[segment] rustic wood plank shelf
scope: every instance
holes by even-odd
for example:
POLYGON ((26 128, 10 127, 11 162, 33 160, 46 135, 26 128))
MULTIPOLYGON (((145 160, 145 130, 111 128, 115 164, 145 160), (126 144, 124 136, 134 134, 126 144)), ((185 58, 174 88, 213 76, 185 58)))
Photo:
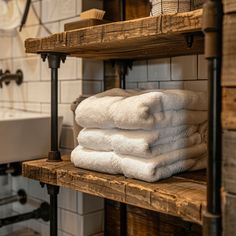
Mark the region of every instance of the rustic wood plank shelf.
POLYGON ((29 53, 56 52, 61 53, 65 53, 71 56, 98 59, 138 59, 164 57, 202 53, 204 50, 204 38, 201 32, 202 22, 202 9, 185 13, 169 14, 160 16, 143 18, 121 22, 117 22, 74 30, 54 34, 48 37, 42 38, 26 39, 25 44, 26 52, 29 53), (194 40, 191 48, 187 48, 186 37, 188 35, 194 35, 194 40))
POLYGON ((60 186, 87 193, 109 199, 148 209, 180 217, 186 220, 200 224, 202 224, 202 214, 206 204, 206 176, 205 171, 200 171, 181 174, 165 180, 154 183, 148 183, 141 181, 126 178, 120 175, 110 175, 77 168, 70 162, 69 156, 64 156, 62 162, 47 162, 45 159, 23 162, 23 176, 49 184, 60 186))

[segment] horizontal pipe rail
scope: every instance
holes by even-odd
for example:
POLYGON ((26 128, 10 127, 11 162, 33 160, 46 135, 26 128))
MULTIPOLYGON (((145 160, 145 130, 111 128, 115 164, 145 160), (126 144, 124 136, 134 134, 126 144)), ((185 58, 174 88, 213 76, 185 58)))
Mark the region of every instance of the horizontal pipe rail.
POLYGON ((21 189, 16 193, 18 194, 2 198, 1 200, 0 198, 0 206, 16 202, 18 202, 22 204, 25 204, 27 201, 27 196, 26 192, 22 189, 21 189))
POLYGON ((8 225, 13 224, 24 221, 31 219, 41 219, 45 221, 48 221, 49 219, 49 210, 50 208, 48 203, 44 202, 43 202, 38 209, 34 210, 30 212, 13 216, 0 219, 0 228, 8 225))

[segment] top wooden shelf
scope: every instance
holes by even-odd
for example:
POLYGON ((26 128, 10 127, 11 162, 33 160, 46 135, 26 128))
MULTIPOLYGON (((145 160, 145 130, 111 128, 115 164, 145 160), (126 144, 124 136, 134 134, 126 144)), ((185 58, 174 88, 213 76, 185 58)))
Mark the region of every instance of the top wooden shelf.
POLYGON ((23 162, 23 176, 40 181, 45 183, 64 187, 102 197, 155 211, 180 217, 184 219, 195 223, 202 224, 202 214, 206 206, 206 175, 205 171, 190 172, 177 175, 168 179, 152 183, 148 183, 141 181, 130 179, 120 175, 112 175, 100 173, 94 171, 90 171, 74 167, 74 166, 70 161, 70 156, 64 156, 62 162, 47 162, 45 159, 23 162))
POLYGON ((30 38, 25 41, 26 53, 37 53, 50 52, 65 53, 71 56, 86 58, 103 59, 137 59, 165 57, 201 53, 204 51, 204 38, 201 31, 202 23, 202 9, 189 12, 174 14, 170 14, 154 17, 149 17, 126 21, 121 22, 117 22, 74 30, 57 33, 45 38, 30 38), (194 40, 191 48, 187 48, 186 35, 194 35, 194 40))

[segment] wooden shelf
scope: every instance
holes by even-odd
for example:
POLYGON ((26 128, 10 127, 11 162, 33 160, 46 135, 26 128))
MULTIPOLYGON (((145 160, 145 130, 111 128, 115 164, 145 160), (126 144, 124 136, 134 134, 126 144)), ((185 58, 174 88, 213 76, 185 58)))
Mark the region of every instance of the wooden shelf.
POLYGON ((23 162, 23 176, 50 184, 64 187, 98 196, 109 199, 152 210, 180 217, 186 220, 200 224, 202 224, 202 213, 206 205, 206 176, 205 171, 190 172, 181 174, 165 180, 154 183, 148 183, 141 181, 126 178, 120 175, 112 175, 95 172, 77 168, 70 162, 69 156, 64 156, 62 162, 47 162, 45 159, 23 162))
POLYGON ((203 53, 204 49, 204 38, 201 32, 202 22, 202 10, 196 10, 191 12, 174 14, 170 14, 154 17, 149 17, 121 22, 118 22, 95 26, 59 33, 54 34, 48 37, 42 38, 26 39, 25 44, 26 52, 29 53, 56 52, 61 53, 65 53, 71 56, 98 59, 137 59, 165 57, 192 54, 203 53), (194 35, 194 41, 192 47, 188 49, 186 42, 186 35, 194 35))

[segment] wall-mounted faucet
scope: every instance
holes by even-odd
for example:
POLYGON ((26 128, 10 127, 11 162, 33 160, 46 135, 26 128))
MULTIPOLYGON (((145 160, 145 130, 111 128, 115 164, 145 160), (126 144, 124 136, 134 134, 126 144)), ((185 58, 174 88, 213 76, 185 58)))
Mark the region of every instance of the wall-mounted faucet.
POLYGON ((18 85, 21 85, 23 81, 23 72, 19 69, 18 69, 15 74, 11 74, 9 70, 7 70, 3 73, 2 69, 1 71, 0 69, 0 87, 1 89, 4 81, 6 85, 10 85, 9 84, 12 80, 16 81, 17 86, 18 85))

